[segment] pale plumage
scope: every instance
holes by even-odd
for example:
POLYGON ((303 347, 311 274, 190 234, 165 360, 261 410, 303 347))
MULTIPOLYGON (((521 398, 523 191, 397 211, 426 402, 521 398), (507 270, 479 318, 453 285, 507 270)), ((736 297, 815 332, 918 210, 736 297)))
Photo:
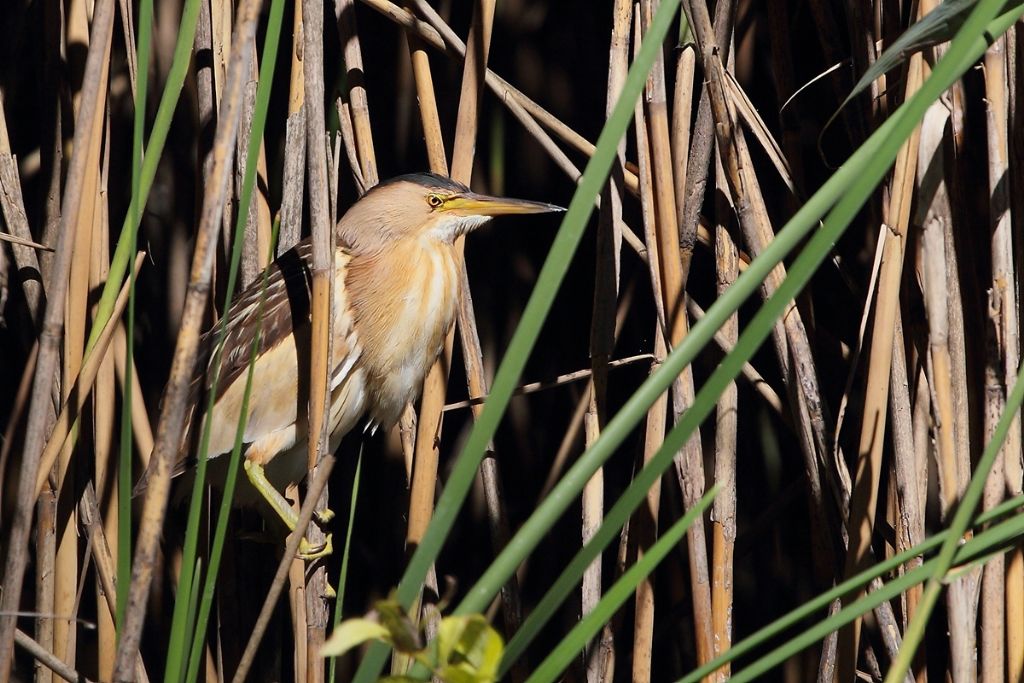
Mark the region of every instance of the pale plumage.
MULTIPOLYGON (((424 377, 440 353, 455 316, 460 268, 454 241, 497 215, 559 211, 554 205, 482 196, 451 180, 431 174, 415 174, 394 179, 371 190, 348 210, 338 225, 334 264, 333 317, 329 426, 332 447, 365 416, 369 429, 388 428, 397 421, 406 403, 418 399, 424 377)), ((312 244, 306 239, 271 264, 264 301, 261 308, 262 277, 237 296, 230 306, 207 457, 215 458, 232 450, 241 410, 252 340, 262 318, 262 334, 254 369, 253 387, 243 440, 247 474, 254 485, 292 529, 296 518, 279 491, 285 484, 298 481, 306 473, 307 403, 312 244), (276 476, 268 483, 263 468, 270 464, 276 476)), ((216 337, 216 327, 202 338, 200 369, 193 383, 189 426, 183 438, 175 474, 182 473, 194 452, 201 412, 212 378, 212 347, 216 337)))

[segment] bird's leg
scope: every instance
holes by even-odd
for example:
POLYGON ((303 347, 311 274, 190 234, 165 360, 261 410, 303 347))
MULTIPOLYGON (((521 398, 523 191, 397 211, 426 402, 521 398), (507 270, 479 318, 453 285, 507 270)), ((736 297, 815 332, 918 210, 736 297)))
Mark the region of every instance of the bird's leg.
MULTIPOLYGON (((263 466, 251 459, 245 458, 244 463, 245 471, 250 482, 271 506, 283 522, 293 532, 297 529, 298 515, 292 510, 291 506, 281 493, 276 489, 266 477, 263 466)), ((325 543, 315 546, 311 545, 305 538, 301 539, 298 555, 301 559, 311 560, 331 554, 333 550, 331 534, 327 534, 325 543)))

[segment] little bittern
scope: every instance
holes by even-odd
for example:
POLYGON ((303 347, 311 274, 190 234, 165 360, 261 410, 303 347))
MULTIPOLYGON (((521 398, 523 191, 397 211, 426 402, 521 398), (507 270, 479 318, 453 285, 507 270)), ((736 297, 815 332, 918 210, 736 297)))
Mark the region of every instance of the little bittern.
MULTIPOLYGON (((426 373, 438 357, 455 316, 460 279, 455 240, 500 215, 542 213, 563 210, 550 204, 476 194, 460 183, 438 175, 423 173, 402 176, 378 185, 365 194, 342 217, 335 232, 333 307, 333 351, 330 364, 329 432, 332 451, 365 414, 370 430, 395 424, 406 403, 417 399, 426 373)), ((208 459, 231 452, 240 415, 252 344, 262 312, 262 327, 244 436, 244 467, 249 480, 292 531, 298 517, 275 485, 299 482, 308 469, 306 455, 312 243, 307 238, 271 264, 261 312, 262 277, 258 279, 231 302, 211 423, 208 459)), ((184 472, 194 449, 192 432, 201 425, 201 389, 210 390, 215 327, 202 337, 199 371, 193 382, 189 422, 174 473, 184 472)), ((313 549, 305 543, 300 552, 306 557, 329 551, 329 547, 313 549)))

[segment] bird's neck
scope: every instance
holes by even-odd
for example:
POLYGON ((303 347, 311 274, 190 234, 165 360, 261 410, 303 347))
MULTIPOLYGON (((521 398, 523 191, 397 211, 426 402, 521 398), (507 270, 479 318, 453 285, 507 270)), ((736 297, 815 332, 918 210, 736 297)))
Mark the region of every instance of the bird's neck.
POLYGON ((385 251, 370 255, 354 255, 348 269, 346 284, 354 317, 354 325, 362 350, 363 364, 376 391, 389 395, 376 397, 386 403, 400 399, 399 412, 405 401, 417 397, 424 376, 442 349, 445 337, 454 319, 460 282, 460 254, 452 245, 429 237, 413 237, 398 242, 385 251))

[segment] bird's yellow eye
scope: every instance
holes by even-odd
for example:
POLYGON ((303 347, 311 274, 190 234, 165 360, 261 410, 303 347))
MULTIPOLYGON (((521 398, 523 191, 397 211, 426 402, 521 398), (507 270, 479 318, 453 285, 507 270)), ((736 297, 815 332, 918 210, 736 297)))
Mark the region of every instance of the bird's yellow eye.
POLYGON ((441 206, 444 202, 441 196, 436 194, 429 194, 427 198, 428 204, 433 208, 437 208, 441 206))

